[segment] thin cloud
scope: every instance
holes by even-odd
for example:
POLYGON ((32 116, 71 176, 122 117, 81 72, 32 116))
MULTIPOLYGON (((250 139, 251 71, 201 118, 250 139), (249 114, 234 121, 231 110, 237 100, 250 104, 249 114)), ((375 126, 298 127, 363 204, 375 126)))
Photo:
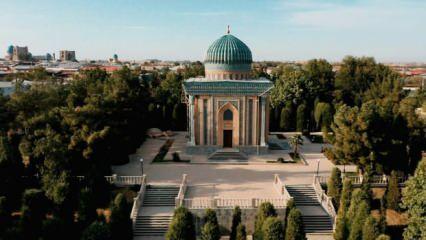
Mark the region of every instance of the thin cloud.
POLYGON ((129 26, 124 26, 125 29, 138 30, 142 30, 147 29, 147 26, 139 25, 133 25, 129 26))
POLYGON ((212 16, 222 16, 229 15, 232 13, 225 11, 213 11, 209 12, 182 12, 178 13, 178 15, 187 16, 203 16, 207 17, 212 16))

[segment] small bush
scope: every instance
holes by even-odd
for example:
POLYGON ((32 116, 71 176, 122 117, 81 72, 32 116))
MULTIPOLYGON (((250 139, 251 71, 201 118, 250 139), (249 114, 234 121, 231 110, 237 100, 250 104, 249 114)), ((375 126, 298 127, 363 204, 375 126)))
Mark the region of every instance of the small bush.
POLYGON ((246 240, 247 238, 246 233, 246 229, 244 225, 243 224, 239 224, 237 228, 237 231, 235 240, 246 240))
POLYGON ((279 240, 283 239, 283 229, 282 222, 276 217, 268 217, 265 221, 262 227, 263 236, 263 240, 279 240))
POLYGON ((284 163, 284 158, 281 157, 277 159, 277 162, 282 163, 284 163))

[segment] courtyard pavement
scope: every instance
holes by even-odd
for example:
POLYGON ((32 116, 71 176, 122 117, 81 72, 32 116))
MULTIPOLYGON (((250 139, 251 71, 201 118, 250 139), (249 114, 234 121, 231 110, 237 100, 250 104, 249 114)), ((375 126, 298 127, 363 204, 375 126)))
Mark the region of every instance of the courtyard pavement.
MULTIPOLYGON (((225 161, 220 164, 215 164, 209 163, 206 156, 181 154, 182 158, 187 157, 191 159, 191 163, 151 163, 161 146, 165 143, 166 139, 147 139, 137 151, 131 156, 128 164, 113 167, 113 173, 120 175, 130 176, 141 175, 140 158, 144 158, 144 173, 147 174, 148 183, 179 184, 183 174, 187 174, 190 187, 188 194, 192 197, 209 197, 213 196, 230 198, 261 197, 276 197, 276 194, 272 187, 273 175, 278 174, 285 185, 298 184, 311 184, 313 180, 313 175, 317 172, 318 160, 319 158, 319 175, 330 175, 334 166, 320 151, 324 144, 314 144, 307 141, 299 148, 308 164, 292 163, 279 164, 275 163, 266 163, 267 160, 276 160, 279 156, 288 158, 287 151, 272 151, 272 154, 264 155, 255 155, 250 157, 247 163, 231 163, 229 164, 225 161)), ((176 137, 177 146, 172 146, 173 151, 182 151, 182 147, 186 145, 184 133, 180 132, 176 137)), ((352 166, 346 166, 346 171, 351 171, 352 166)))

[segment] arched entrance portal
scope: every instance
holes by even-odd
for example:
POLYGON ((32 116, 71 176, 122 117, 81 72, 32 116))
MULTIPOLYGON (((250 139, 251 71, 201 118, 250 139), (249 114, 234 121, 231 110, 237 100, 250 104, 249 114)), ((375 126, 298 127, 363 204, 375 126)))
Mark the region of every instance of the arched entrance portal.
POLYGON ((217 136, 218 134, 218 144, 226 148, 231 148, 235 147, 239 145, 239 119, 238 110, 230 103, 226 103, 218 112, 218 118, 219 122, 217 136))
POLYGON ((232 148, 232 137, 233 129, 232 131, 233 125, 233 114, 231 110, 228 109, 224 112, 223 117, 224 124, 223 137, 223 147, 226 148, 232 148))

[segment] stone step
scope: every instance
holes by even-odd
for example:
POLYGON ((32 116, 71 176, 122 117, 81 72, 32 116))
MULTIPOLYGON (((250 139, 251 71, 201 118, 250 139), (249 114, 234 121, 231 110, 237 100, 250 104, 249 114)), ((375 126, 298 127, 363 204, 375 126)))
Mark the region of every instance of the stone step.
POLYGON ((164 236, 167 231, 171 221, 172 221, 172 216, 170 215, 163 215, 159 216, 137 216, 134 231, 133 230, 134 236, 164 236))
POLYGON ((208 157, 209 160, 233 160, 231 159, 238 160, 246 160, 248 159, 246 155, 244 153, 240 152, 237 150, 232 150, 227 151, 219 150, 215 152, 208 157))

